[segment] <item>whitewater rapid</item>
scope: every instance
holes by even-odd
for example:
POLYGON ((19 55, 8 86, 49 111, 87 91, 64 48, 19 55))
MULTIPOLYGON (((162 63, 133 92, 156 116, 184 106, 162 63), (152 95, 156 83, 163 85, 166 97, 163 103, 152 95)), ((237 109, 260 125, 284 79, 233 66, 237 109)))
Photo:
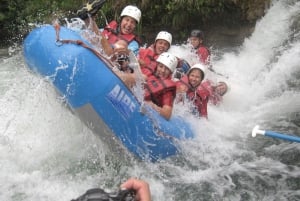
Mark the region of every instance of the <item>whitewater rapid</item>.
MULTIPOLYGON (((261 128, 300 136, 300 2, 292 0, 274 1, 264 17, 257 22, 253 34, 238 47, 226 48, 218 50, 219 56, 212 60, 214 69, 225 76, 217 76, 211 72, 207 76, 216 80, 226 81, 230 86, 230 90, 219 107, 210 105, 208 109, 209 121, 187 116, 196 132, 195 140, 180 143, 181 154, 153 164, 132 158, 121 159, 111 152, 111 148, 101 141, 100 137, 91 132, 68 107, 64 100, 47 80, 32 72, 27 68, 21 51, 22 47, 13 47, 2 51, 0 61, 0 188, 0 200, 9 201, 71 200, 93 187, 99 187, 109 190, 116 190, 121 182, 132 176, 144 179, 150 183, 153 200, 177 201, 190 200, 231 200, 300 200, 300 144, 261 136, 251 138, 251 129, 259 123, 261 128)), ((179 46, 173 46, 171 52, 189 58, 189 53, 179 46)))

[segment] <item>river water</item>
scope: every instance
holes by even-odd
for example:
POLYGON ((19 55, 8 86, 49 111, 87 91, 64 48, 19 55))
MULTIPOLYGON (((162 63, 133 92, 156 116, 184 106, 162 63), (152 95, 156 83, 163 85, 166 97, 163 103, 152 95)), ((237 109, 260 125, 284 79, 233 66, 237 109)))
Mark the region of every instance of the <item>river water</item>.
MULTIPOLYGON (((231 88, 220 106, 208 106, 209 121, 189 118, 197 134, 194 140, 180 143, 181 154, 154 164, 140 161, 131 157, 121 157, 111 151, 111 148, 82 123, 68 108, 62 97, 58 96, 53 86, 39 76, 27 69, 22 54, 21 47, 13 47, 1 50, 0 69, 0 186, 0 201, 10 201, 71 200, 93 187, 100 187, 106 190, 117 190, 120 183, 130 176, 144 179, 150 183, 153 200, 175 201, 224 200, 233 201, 238 200, 293 201, 300 200, 300 144, 263 136, 251 137, 251 130, 258 123, 262 129, 297 135, 300 137, 300 2, 293 0, 281 0, 274 3, 265 16, 257 22, 254 33, 238 47, 226 47, 214 50, 212 62, 216 71, 224 75, 216 79, 227 81, 231 88)), ((172 50, 181 55, 185 55, 184 48, 175 45, 172 50)))

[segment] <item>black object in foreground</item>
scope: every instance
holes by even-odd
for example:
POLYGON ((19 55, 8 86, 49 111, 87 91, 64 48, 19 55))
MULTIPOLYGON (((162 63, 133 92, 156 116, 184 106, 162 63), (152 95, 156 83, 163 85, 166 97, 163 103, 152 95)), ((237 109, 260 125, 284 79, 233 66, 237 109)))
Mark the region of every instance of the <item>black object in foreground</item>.
POLYGON ((87 192, 76 199, 70 200, 73 201, 134 201, 135 199, 135 191, 133 190, 120 190, 119 192, 115 193, 108 193, 103 190, 104 189, 97 188, 93 188, 95 189, 91 189, 87 190, 87 192))
POLYGON ((79 10, 77 12, 78 17, 79 17, 83 20, 84 20, 89 17, 88 14, 90 14, 92 16, 96 15, 97 13, 102 7, 106 1, 107 0, 88 0, 88 2, 79 10))

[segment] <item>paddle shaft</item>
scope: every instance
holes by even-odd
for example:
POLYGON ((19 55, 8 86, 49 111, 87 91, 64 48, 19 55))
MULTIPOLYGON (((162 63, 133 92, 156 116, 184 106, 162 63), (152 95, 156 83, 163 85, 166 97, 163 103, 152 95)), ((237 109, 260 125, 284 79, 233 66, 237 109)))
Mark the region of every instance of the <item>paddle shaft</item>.
POLYGON ((217 75, 219 75, 225 77, 227 80, 229 77, 223 74, 217 72, 211 67, 209 67, 208 70, 209 70, 217 75))
POLYGON ((300 137, 292 136, 284 134, 278 133, 271 131, 265 131, 265 135, 271 137, 282 139, 291 141, 300 143, 300 137))

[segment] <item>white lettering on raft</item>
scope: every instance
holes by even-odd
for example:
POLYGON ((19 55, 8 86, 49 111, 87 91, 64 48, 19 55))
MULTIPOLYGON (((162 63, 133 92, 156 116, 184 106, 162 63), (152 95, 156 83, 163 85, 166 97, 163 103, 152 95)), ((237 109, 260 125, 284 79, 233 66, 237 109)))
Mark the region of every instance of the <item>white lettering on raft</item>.
POLYGON ((108 97, 108 98, 115 107, 117 109, 124 115, 127 117, 129 117, 130 113, 133 113, 136 107, 135 103, 131 99, 126 93, 124 90, 123 91, 119 85, 115 85, 113 89, 109 92, 108 97))

